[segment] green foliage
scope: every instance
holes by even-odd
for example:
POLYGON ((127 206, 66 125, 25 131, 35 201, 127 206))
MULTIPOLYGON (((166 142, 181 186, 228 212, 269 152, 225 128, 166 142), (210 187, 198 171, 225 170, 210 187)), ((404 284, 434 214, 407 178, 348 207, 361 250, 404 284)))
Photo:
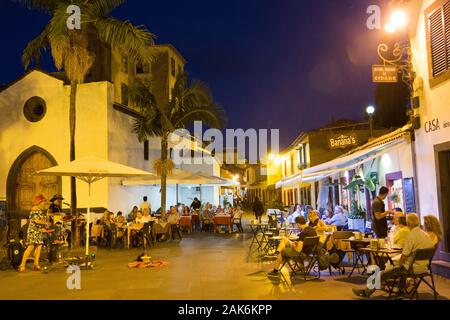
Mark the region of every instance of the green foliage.
POLYGON ((359 205, 357 201, 355 200, 353 200, 351 204, 349 216, 348 218, 351 219, 365 219, 366 214, 359 205))

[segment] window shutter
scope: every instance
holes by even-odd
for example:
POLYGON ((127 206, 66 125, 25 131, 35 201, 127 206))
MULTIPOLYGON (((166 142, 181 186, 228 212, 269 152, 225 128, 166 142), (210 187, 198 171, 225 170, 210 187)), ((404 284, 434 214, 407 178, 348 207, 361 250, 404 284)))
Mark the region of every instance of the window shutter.
POLYGON ((443 8, 441 8, 432 13, 429 17, 429 29, 430 35, 431 55, 433 70, 433 77, 435 77, 447 70, 447 52, 445 35, 443 13, 443 8))
POLYGON ((449 69, 450 67, 450 1, 447 1, 443 8, 444 14, 444 25, 446 44, 446 51, 447 69, 449 69))

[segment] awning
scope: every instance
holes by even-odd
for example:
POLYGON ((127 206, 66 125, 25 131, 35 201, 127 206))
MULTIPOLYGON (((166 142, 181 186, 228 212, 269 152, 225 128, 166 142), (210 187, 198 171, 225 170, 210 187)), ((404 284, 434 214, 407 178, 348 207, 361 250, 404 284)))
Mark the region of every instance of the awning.
POLYGON ((315 182, 337 174, 343 172, 351 170, 377 158, 395 148, 397 148, 401 145, 410 144, 406 137, 406 133, 411 128, 410 124, 402 128, 384 136, 378 138, 364 145, 353 150, 349 153, 333 160, 304 170, 300 173, 293 176, 284 178, 276 183, 277 188, 285 187, 286 188, 306 182, 315 182))
MULTIPOLYGON (((194 173, 187 171, 179 169, 174 169, 171 174, 167 176, 167 185, 193 185, 216 186, 237 186, 240 184, 231 180, 198 172, 194 173)), ((122 183, 123 186, 138 186, 159 185, 161 184, 160 177, 156 176, 157 177, 153 177, 142 179, 131 179, 123 180, 122 183)))

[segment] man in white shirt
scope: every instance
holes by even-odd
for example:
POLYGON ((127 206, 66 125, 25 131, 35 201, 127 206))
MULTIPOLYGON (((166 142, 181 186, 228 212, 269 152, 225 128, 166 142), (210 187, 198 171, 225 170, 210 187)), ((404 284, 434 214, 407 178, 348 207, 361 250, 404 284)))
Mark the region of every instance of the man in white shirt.
POLYGON ((144 196, 143 199, 143 201, 140 206, 141 212, 143 212, 147 209, 151 215, 151 205, 148 201, 148 200, 147 196, 144 196))
MULTIPOLYGON (((381 282, 383 283, 387 280, 403 276, 406 278, 416 250, 421 249, 430 249, 434 246, 431 239, 424 231, 420 229, 420 220, 417 214, 408 214, 407 221, 408 228, 411 230, 405 240, 402 255, 399 262, 399 266, 386 271, 381 272, 381 282)), ((416 261, 413 266, 413 270, 415 274, 427 272, 429 265, 429 261, 416 261)), ((360 297, 369 297, 377 290, 375 289, 357 290, 353 288, 353 292, 360 297)), ((403 286, 406 279, 402 279, 399 287, 403 286)))

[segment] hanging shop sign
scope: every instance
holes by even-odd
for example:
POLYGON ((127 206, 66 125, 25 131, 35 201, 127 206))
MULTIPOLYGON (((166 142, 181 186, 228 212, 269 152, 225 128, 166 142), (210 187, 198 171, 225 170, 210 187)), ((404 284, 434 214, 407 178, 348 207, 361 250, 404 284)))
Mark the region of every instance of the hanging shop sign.
POLYGON ((373 65, 372 68, 372 78, 374 83, 397 83, 398 81, 398 71, 397 67, 388 65, 373 65))
POLYGON ((331 150, 340 149, 344 149, 349 147, 353 147, 358 145, 358 138, 356 135, 350 134, 348 135, 338 135, 330 136, 328 140, 329 147, 331 150))

